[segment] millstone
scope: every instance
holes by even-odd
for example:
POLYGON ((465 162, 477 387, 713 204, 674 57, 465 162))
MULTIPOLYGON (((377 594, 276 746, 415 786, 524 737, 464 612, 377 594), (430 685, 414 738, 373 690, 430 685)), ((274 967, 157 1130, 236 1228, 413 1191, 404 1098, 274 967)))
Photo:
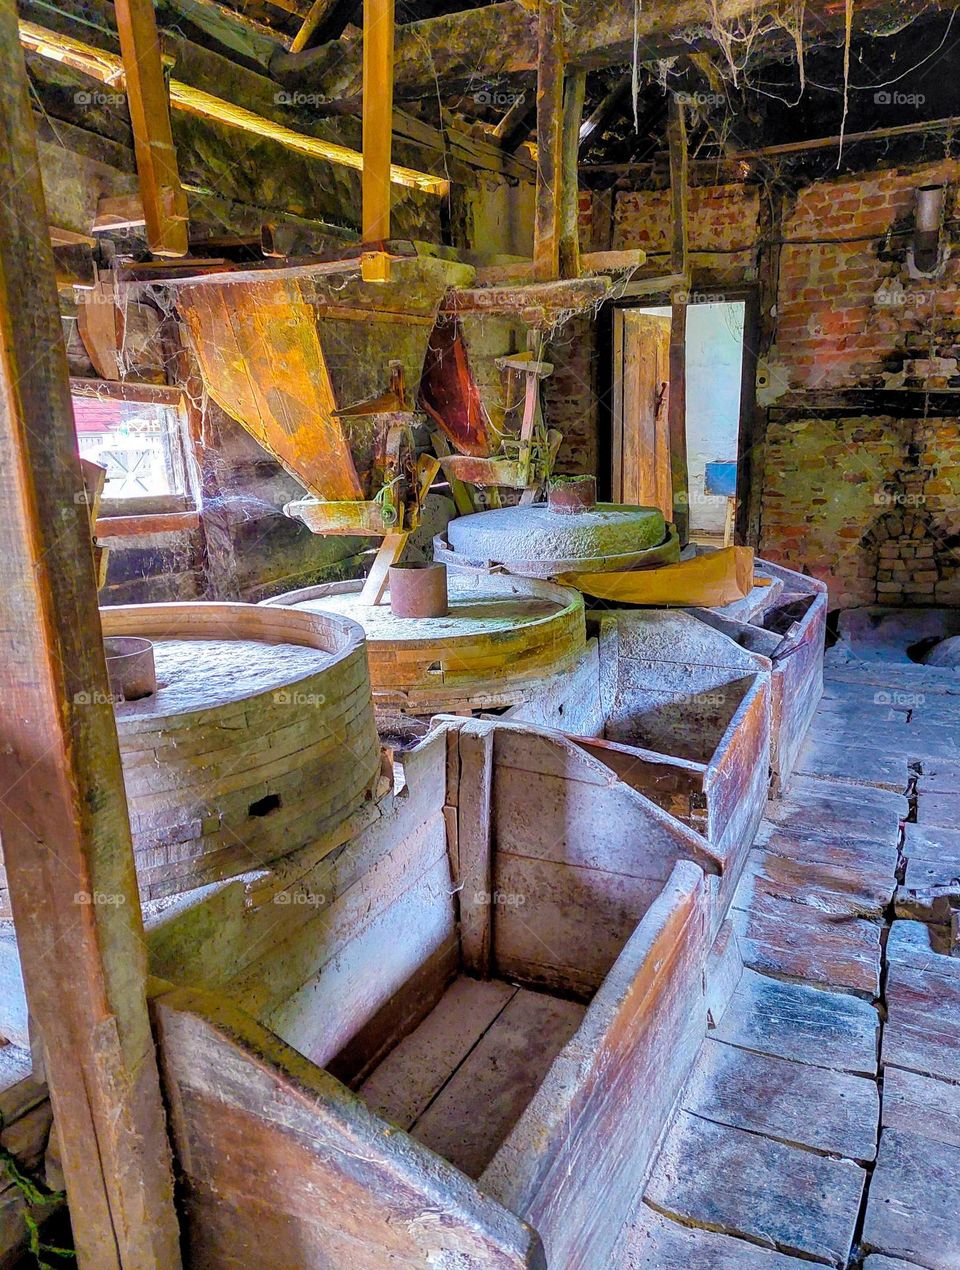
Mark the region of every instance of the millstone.
POLYGON ((629 505, 599 504, 593 509, 572 515, 551 511, 545 504, 497 509, 451 520, 447 530, 449 553, 440 557, 452 564, 500 564, 511 572, 539 576, 583 569, 595 570, 633 568, 641 564, 659 562, 658 553, 664 552, 664 563, 677 558, 674 552, 675 534, 670 536, 662 513, 657 509, 629 505))

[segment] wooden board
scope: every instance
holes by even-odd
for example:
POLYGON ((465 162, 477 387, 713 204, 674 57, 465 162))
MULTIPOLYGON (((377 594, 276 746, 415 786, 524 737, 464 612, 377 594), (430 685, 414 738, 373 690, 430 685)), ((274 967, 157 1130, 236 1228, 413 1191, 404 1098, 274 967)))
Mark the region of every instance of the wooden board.
POLYGON ((907 758, 901 755, 892 755, 884 749, 863 745, 857 746, 821 741, 813 737, 806 741, 797 758, 796 771, 801 774, 849 784, 874 786, 904 794, 908 783, 907 758))
POLYGON ((455 1072, 451 1073, 441 1092, 413 1124, 411 1135, 473 1178, 478 1178, 539 1088, 551 1064, 583 1019, 585 1007, 576 1003, 521 989, 517 991, 455 1072))
POLYGON ((669 318, 649 315, 633 310, 625 310, 622 317, 622 361, 618 369, 620 411, 614 425, 614 440, 612 501, 659 508, 667 521, 673 521, 673 500, 668 405, 670 376, 669 355, 671 322, 669 318))
POLYGON ((898 1129, 888 1128, 882 1134, 878 1159, 871 1183, 863 1229, 863 1244, 868 1249, 902 1258, 931 1270, 954 1270, 960 1262, 960 1229, 955 1219, 960 1203, 960 1148, 898 1129))
POLYGON ((882 1127, 914 1133, 960 1149, 960 1086, 890 1066, 884 1068, 882 1127))
POLYGON ((746 970, 713 1036, 719 1040, 764 1054, 856 1074, 874 1076, 877 1069, 878 1016, 874 1008, 866 1002, 849 995, 829 992, 796 983, 784 983, 746 970))
POLYGON ((734 907, 729 915, 738 935, 742 957, 746 964, 764 973, 858 995, 872 1001, 879 995, 881 953, 879 924, 846 916, 837 917, 791 901, 766 898, 761 903, 755 902, 747 908, 734 907))
POLYGON ((727 1235, 695 1227, 688 1227, 670 1219, 644 1204, 640 1204, 624 1230, 610 1265, 622 1270, 752 1270, 808 1270, 810 1263, 727 1235))
POLYGON ((862 1162, 871 1161, 876 1155, 879 1096, 875 1082, 868 1078, 819 1068, 748 1051, 707 1038, 682 1097, 682 1108, 700 1118, 774 1138, 781 1142, 862 1162))
POLYGON ((420 1025, 400 1042, 359 1088, 359 1093, 370 1108, 394 1124, 408 1130, 414 1125, 519 990, 515 986, 496 981, 481 981, 461 976, 455 979, 438 1003, 420 1025))
POLYGON ((882 1058, 884 1065, 899 1066, 947 1080, 960 1081, 960 972, 960 964, 947 957, 931 955, 931 962, 947 962, 944 974, 893 961, 888 971, 886 986, 888 1017, 883 1036, 882 1058))
POLYGON ((838 839, 874 842, 896 840, 900 821, 906 818, 909 810, 906 798, 901 794, 865 786, 854 788, 833 781, 798 776, 793 780, 787 797, 768 806, 765 815, 770 822, 799 835, 820 834, 827 831, 838 839))
POLYGON ((665 1142, 645 1192, 646 1202, 688 1224, 702 1225, 835 1265, 845 1265, 853 1240, 866 1173, 851 1161, 829 1158, 752 1133, 706 1121, 681 1110, 665 1142))
POLYGON ((867 917, 879 921, 892 896, 895 885, 894 867, 897 859, 891 853, 889 869, 874 865, 869 858, 840 865, 807 858, 803 843, 797 843, 796 859, 766 850, 754 849, 750 854, 734 901, 735 907, 763 909, 765 902, 772 901, 780 910, 784 901, 799 907, 801 913, 809 909, 831 917, 867 917))

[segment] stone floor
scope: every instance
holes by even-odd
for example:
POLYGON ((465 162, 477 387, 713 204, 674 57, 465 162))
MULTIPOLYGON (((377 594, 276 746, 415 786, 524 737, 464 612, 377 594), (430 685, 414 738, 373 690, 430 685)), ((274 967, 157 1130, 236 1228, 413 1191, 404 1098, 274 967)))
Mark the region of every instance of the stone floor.
POLYGON ((663 1270, 785 1270, 814 1262, 856 1270, 960 1269, 960 961, 948 956, 951 894, 960 895, 960 686, 937 677, 931 690, 914 668, 877 664, 829 669, 825 692, 786 798, 770 805, 734 901, 732 917, 746 969, 725 1011, 709 1034, 642 1198, 613 1259, 618 1270, 646 1267, 663 1270))

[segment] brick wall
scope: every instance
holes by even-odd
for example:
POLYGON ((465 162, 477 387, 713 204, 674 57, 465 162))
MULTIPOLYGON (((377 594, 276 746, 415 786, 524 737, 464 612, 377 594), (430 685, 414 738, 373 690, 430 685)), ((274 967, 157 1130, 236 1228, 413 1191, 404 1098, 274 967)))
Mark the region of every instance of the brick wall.
MULTIPOLYGON (((782 218, 761 243, 761 196, 757 188, 740 185, 694 187, 690 195, 690 238, 694 279, 750 281, 762 265, 776 263, 776 291, 763 299, 774 316, 771 345, 758 368, 758 398, 767 423, 760 516, 760 549, 766 557, 825 579, 836 607, 870 603, 956 603, 960 597, 953 559, 960 530, 960 428, 954 417, 916 418, 919 392, 960 388, 960 246, 948 260, 942 278, 911 278, 906 254, 913 226, 914 190, 922 184, 960 184, 960 161, 945 162, 819 181, 784 198, 782 218), (903 417, 891 412, 892 390, 905 391, 903 417), (859 392, 863 413, 854 415, 842 397, 859 392), (871 392, 884 393, 874 414, 868 408, 871 392), (780 260, 762 254, 777 250, 780 260)), ((619 192, 613 207, 613 247, 643 246, 651 255, 651 273, 663 272, 670 231, 669 191, 619 192)), ((956 207, 955 188, 948 189, 944 236, 949 240, 956 207)))

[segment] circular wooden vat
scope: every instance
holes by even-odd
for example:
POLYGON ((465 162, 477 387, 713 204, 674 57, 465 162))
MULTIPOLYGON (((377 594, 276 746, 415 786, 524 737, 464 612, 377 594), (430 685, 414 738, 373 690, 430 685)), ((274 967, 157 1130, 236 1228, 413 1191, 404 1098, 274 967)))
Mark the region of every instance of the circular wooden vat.
POLYGON ((114 703, 142 899, 156 898, 261 867, 322 837, 374 794, 380 773, 380 746, 375 724, 363 630, 338 614, 223 603, 172 603, 103 608, 101 614, 104 636, 141 636, 153 641, 158 688, 152 697, 114 703))
POLYGON ((366 634, 374 699, 380 716, 400 710, 411 715, 510 706, 526 699, 550 677, 572 668, 585 648, 584 604, 581 593, 552 583, 503 575, 479 576, 459 572, 448 577, 449 613, 442 617, 414 619, 395 618, 391 613, 387 596, 379 607, 361 603, 361 582, 333 583, 288 593, 265 602, 263 607, 293 606, 297 611, 343 615, 361 624, 366 634))

